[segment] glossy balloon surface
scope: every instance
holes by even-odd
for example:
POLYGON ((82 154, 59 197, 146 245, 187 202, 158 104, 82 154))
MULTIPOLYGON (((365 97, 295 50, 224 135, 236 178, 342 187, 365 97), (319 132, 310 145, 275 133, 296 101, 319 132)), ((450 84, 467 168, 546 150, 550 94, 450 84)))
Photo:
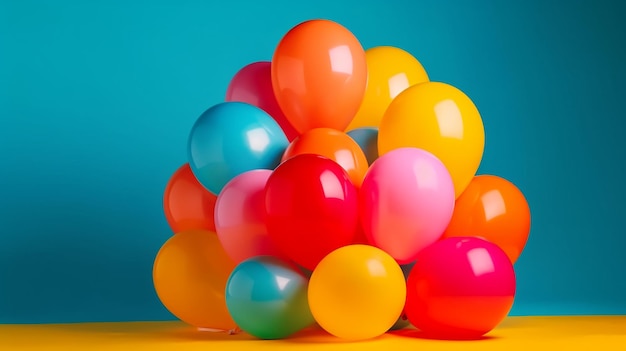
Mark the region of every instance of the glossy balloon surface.
POLYGON ((257 256, 239 263, 230 276, 226 288, 226 301, 228 309, 233 318, 242 330, 256 337, 263 339, 279 339, 287 337, 311 325, 315 322, 309 308, 307 294, 308 280, 295 266, 275 257, 267 256, 257 256))
POLYGON ((273 88, 278 102, 286 117, 299 133, 303 133, 310 129, 322 127, 333 128, 342 131, 346 128, 359 108, 365 92, 367 77, 365 51, 356 37, 345 27, 331 20, 316 19, 300 23, 287 32, 276 47, 272 60, 272 76, 273 88))
POLYGON ((361 127, 348 131, 346 134, 352 138, 359 146, 363 152, 368 162, 368 165, 370 165, 379 157, 378 150, 378 128, 374 127, 361 127))
POLYGON ((495 328, 509 313, 513 303, 516 287, 515 273, 512 264, 504 252, 498 246, 483 239, 455 237, 441 240, 425 249, 420 253, 407 281, 407 298, 405 310, 410 322, 423 332, 437 338, 448 339, 478 338, 495 328))
POLYGON ((365 51, 367 68, 367 88, 361 105, 355 116, 346 130, 349 131, 357 128, 368 127, 378 127, 387 107, 398 94, 413 85, 429 81, 428 74, 420 62, 408 52, 400 48, 391 46, 379 46, 370 48, 365 51))
POLYGON ((337 163, 325 157, 312 154, 302 154, 287 160, 278 167, 269 178, 266 187, 266 221, 268 232, 279 249, 292 260, 307 269, 312 271, 320 260, 330 252, 340 247, 351 244, 355 241, 358 229, 358 190, 350 180, 345 170, 337 163))
POLYGON ((265 203, 265 186, 272 171, 260 169, 245 172, 237 176, 227 183, 218 197, 215 208, 215 223, 218 237, 222 246, 231 258, 237 263, 252 257, 264 255, 282 256, 280 252, 267 233, 265 203))
POLYGON ((198 118, 192 127, 188 141, 188 155, 190 167, 198 180, 203 186, 217 196, 226 183, 236 176, 246 171, 257 169, 274 169, 280 162, 281 157, 288 145, 288 141, 283 131, 274 119, 258 107, 243 102, 223 102, 208 109, 198 118))
POLYGON ((251 104, 260 108, 269 114, 278 123, 289 140, 292 140, 299 134, 286 118, 279 106, 273 91, 271 75, 271 62, 267 61, 260 61, 248 64, 239 70, 234 76, 228 86, 225 99, 227 101, 237 101, 251 104))
POLYGON ((463 92, 457 88, 448 84, 437 82, 426 82, 409 87, 401 93, 391 102, 382 119, 379 128, 378 142, 379 154, 383 155, 391 150, 402 147, 416 147, 429 151, 442 161, 452 176, 455 188, 455 196, 458 198, 476 173, 482 159, 485 142, 485 134, 481 115, 471 99, 463 92))
POLYGON ((314 270, 309 282, 309 302, 312 313, 319 325, 331 334, 344 339, 361 340, 377 337, 390 329, 398 319, 402 311, 406 296, 405 279, 401 269, 391 256, 379 249, 368 245, 350 245, 338 249, 326 256, 314 270))
POLYGON ((204 230, 215 231, 214 214, 215 205, 217 197, 202 186, 194 176, 188 163, 186 163, 174 172, 167 184, 164 192, 163 201, 164 214, 169 225, 173 232, 178 233, 191 230, 204 230))
POLYGON ((528 203, 523 193, 513 183, 501 177, 493 175, 481 175, 474 177, 462 195, 457 199, 453 216, 442 238, 464 236, 474 236, 483 238, 496 244, 505 251, 513 263, 517 261, 525 246, 529 236, 531 221, 531 215, 528 203))
POLYGON ((216 234, 208 231, 186 231, 173 236, 163 245, 157 254, 153 267, 153 284, 160 301, 173 315, 186 323, 196 327, 223 330, 233 330, 236 326, 228 311, 225 300, 225 287, 231 271, 235 268, 235 264, 222 248, 216 234))
POLYGON ((359 188, 367 171, 368 167, 368 162, 361 148, 358 143, 345 133, 331 128, 315 128, 304 133, 295 139, 287 148, 283 156, 283 161, 300 154, 317 154, 328 158, 336 162, 344 168, 353 183, 359 188))
POLYGON ((439 240, 450 220, 454 209, 454 188, 450 175, 444 165, 433 155, 425 150, 414 148, 399 148, 380 156, 370 167, 361 188, 359 199, 362 226, 369 243, 384 250, 397 260, 399 264, 406 264, 414 261, 420 250, 439 240))

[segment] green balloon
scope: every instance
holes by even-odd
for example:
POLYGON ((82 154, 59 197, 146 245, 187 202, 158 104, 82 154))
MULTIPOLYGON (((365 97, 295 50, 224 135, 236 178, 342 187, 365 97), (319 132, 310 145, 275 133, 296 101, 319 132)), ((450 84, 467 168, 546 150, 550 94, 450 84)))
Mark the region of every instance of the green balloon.
POLYGON ((258 256, 246 260, 237 265, 231 274, 226 286, 226 304, 231 316, 240 329, 249 334, 261 339, 280 339, 285 338, 315 323, 308 304, 308 280, 298 268, 289 264, 278 258, 271 256, 258 256))

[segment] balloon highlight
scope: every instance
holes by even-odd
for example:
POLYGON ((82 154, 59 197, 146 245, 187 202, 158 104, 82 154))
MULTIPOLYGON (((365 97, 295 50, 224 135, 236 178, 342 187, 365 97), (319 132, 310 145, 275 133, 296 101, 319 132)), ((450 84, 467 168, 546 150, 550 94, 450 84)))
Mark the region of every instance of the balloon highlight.
POLYGON ((403 329, 419 329, 424 337, 448 340, 479 339, 493 330, 509 313, 517 291, 514 265, 524 250, 531 231, 531 208, 520 186, 498 175, 478 174, 485 147, 485 132, 481 115, 469 92, 430 76, 415 54, 393 46, 363 47, 351 30, 331 20, 315 19, 297 24, 278 39, 271 61, 253 61, 240 68, 231 78, 222 101, 210 106, 194 121, 187 139, 186 162, 173 171, 164 187, 163 212, 172 234, 157 253, 153 267, 153 285, 162 304, 173 316, 194 327, 234 333, 238 331, 259 339, 286 339, 322 329, 336 339, 363 341, 403 329))

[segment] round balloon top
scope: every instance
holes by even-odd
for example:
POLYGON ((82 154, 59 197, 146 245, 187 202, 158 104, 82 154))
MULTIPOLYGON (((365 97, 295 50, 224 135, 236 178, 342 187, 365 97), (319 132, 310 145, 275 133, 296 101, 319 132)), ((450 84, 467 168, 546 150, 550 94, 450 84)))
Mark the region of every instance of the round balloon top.
POLYGON ((250 104, 241 102, 223 102, 208 109, 196 120, 189 135, 187 148, 190 167, 197 180, 208 190, 215 195, 219 194, 224 186, 236 176, 250 170, 259 169, 273 169, 280 163, 281 157, 289 143, 283 131, 275 120, 263 110, 250 104))
POLYGON ((303 22, 289 30, 280 41, 273 55, 271 71, 273 88, 278 102, 287 119, 300 134, 314 128, 324 127, 345 130, 358 110, 365 93, 367 78, 366 58, 364 49, 353 33, 343 26, 330 20, 317 19, 303 22))

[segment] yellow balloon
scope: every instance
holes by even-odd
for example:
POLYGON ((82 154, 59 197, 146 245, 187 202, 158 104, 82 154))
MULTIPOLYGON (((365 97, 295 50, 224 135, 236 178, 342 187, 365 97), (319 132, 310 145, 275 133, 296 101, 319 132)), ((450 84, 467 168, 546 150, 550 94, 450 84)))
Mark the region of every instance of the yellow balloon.
POLYGON ((382 335, 395 324, 403 310, 406 296, 406 285, 404 276, 400 267, 392 257, 382 250, 372 246, 357 244, 342 247, 328 254, 316 267, 311 276, 308 290, 309 306, 316 321, 324 330, 338 337, 351 340, 364 340, 382 335))
POLYGON ((391 46, 378 46, 366 50, 366 60, 368 71, 366 91, 360 108, 346 130, 347 131, 363 127, 378 127, 385 111, 392 100, 401 92, 412 85, 429 81, 428 75, 421 63, 407 51, 391 46))
POLYGON ((201 230, 195 230, 178 233, 171 237, 161 248, 156 257, 153 268, 153 283, 158 296, 164 306, 175 316, 184 322, 196 327, 223 330, 230 330, 237 327, 228 311, 225 300, 225 289, 229 275, 235 269, 235 263, 228 256, 221 246, 217 235, 212 232, 201 230))
POLYGON ((431 152, 446 166, 451 175, 454 185, 457 199, 476 174, 483 155, 485 140, 484 126, 480 113, 472 101, 464 92, 453 86, 439 82, 427 82, 412 86, 404 91, 395 98, 389 106, 384 115, 379 128, 378 139, 379 156, 392 150, 403 147, 415 147, 431 152))

